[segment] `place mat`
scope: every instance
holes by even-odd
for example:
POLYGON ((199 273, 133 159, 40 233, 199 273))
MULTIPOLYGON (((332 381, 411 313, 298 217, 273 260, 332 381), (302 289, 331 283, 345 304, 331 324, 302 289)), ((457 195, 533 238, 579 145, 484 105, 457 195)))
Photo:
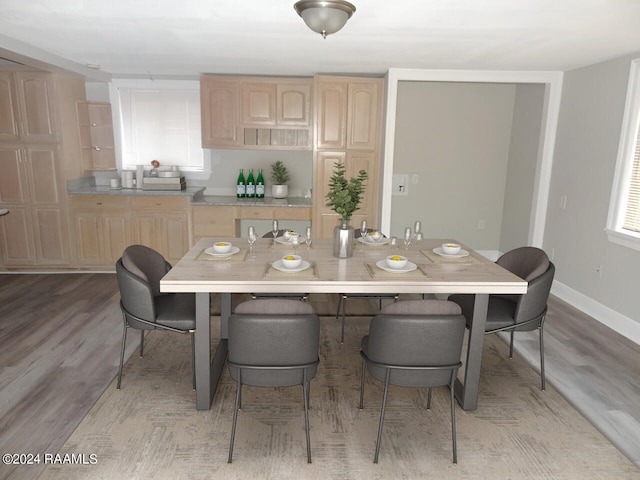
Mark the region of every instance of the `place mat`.
POLYGON ((315 262, 310 262, 310 267, 302 271, 296 272, 285 272, 277 269, 273 267, 272 262, 268 262, 265 268, 264 278, 270 280, 287 279, 291 279, 293 278, 303 280, 318 279, 318 276, 315 262))
POLYGON ((196 261, 203 261, 226 262, 243 262, 247 255, 249 248, 240 248, 239 252, 230 256, 222 257, 214 256, 207 254, 204 250, 196 257, 196 261))
POLYGON ((479 264, 485 263, 471 254, 467 255, 469 256, 456 258, 457 257, 450 258, 444 257, 435 253, 431 250, 427 249, 428 250, 420 250, 420 252, 435 264, 456 264, 460 265, 479 264))
POLYGON ((410 272, 392 273, 379 268, 375 263, 365 263, 366 268, 373 279, 381 280, 386 279, 396 279, 400 278, 405 279, 410 279, 423 280, 431 278, 424 269, 424 265, 416 264, 418 268, 410 272))

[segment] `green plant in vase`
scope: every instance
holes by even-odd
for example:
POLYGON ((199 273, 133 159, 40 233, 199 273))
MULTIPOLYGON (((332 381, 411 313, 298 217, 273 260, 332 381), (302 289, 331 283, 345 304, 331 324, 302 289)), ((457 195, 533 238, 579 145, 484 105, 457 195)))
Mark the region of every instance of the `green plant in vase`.
POLYGON ((353 251, 354 229, 348 224, 354 212, 358 209, 363 197, 368 176, 366 170, 360 170, 357 177, 346 178, 346 170, 345 165, 337 162, 334 165, 334 170, 329 182, 329 189, 326 197, 327 201, 326 206, 331 207, 340 217, 340 224, 334 228, 333 255, 339 258, 346 258, 353 256, 353 251))
POLYGON ((286 198, 288 194, 288 187, 287 182, 289 181, 290 177, 289 173, 286 167, 281 160, 279 160, 271 164, 271 179, 273 183, 272 186, 272 196, 275 198, 286 198))
POLYGON ((329 190, 326 196, 327 201, 326 206, 331 207, 341 218, 342 222, 349 222, 354 212, 358 209, 365 191, 366 183, 369 174, 364 170, 360 170, 357 177, 346 178, 346 167, 341 163, 336 162, 334 165, 334 170, 329 182, 329 190))

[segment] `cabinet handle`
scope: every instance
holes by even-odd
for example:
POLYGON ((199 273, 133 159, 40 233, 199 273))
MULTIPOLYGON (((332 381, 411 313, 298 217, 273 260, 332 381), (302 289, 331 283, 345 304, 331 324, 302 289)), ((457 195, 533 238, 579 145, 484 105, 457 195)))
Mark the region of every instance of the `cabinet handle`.
POLYGON ((91 127, 95 127, 98 125, 95 123, 91 123, 90 125, 91 127))
POLYGON ((99 206, 103 204, 102 202, 97 202, 96 204, 99 206))
POLYGON ((101 149, 102 148, 98 146, 94 146, 93 149, 97 151, 100 151, 101 149))

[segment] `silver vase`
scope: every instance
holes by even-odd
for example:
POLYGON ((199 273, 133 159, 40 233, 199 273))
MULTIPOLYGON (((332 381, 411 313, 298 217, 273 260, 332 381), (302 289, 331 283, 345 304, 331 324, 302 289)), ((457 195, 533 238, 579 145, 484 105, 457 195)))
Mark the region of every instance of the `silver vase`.
POLYGON ((333 256, 339 258, 348 258, 353 256, 354 228, 350 226, 348 220, 341 219, 340 223, 334 228, 333 247, 333 256))

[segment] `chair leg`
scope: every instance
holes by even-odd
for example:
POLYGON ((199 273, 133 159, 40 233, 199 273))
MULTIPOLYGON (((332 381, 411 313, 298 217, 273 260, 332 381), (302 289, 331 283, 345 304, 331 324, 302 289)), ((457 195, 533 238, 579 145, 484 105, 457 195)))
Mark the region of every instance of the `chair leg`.
POLYGON ((541 383, 541 387, 542 391, 545 391, 546 387, 545 375, 544 356, 544 352, 543 329, 543 324, 539 327, 540 343, 540 367, 541 383))
POLYGON ((390 369, 387 369, 386 372, 383 399, 380 418, 379 427, 376 445, 376 449, 374 459, 374 463, 377 464, 379 455, 383 425, 384 417, 386 406, 390 376, 390 369))
POLYGON ((343 298, 342 294, 339 294, 339 299, 337 307, 336 315, 335 318, 338 319, 340 314, 342 301, 343 298))
POLYGON ((190 332, 191 339, 192 363, 192 386, 194 391, 196 391, 196 382, 195 361, 195 331, 193 330, 191 331, 190 332))
POLYGON ((514 336, 515 331, 516 330, 511 330, 510 335, 510 343, 509 358, 512 359, 513 357, 514 336))
POLYGON ((365 379, 366 361, 363 357, 362 367, 361 382, 360 394, 360 398, 359 409, 363 410, 364 387, 365 379))
POLYGON ((240 399, 242 386, 241 381, 241 370, 238 375, 239 375, 237 385, 236 400, 234 408, 234 412, 233 419, 231 436, 230 443, 228 459, 228 463, 232 463, 232 459, 234 443, 236 428, 240 399))
POLYGON ((303 392, 304 402, 305 424, 306 440, 307 448, 307 461, 309 464, 312 463, 311 456, 310 432, 309 419, 309 382, 306 377, 307 377, 307 373, 305 368, 303 375, 303 392))
POLYGON ((455 375, 452 375, 452 380, 450 384, 450 397, 451 413, 452 435, 453 462, 455 464, 457 464, 457 453, 456 430, 455 408, 454 387, 455 375))
POLYGON ((346 307, 347 297, 344 295, 341 296, 342 315, 342 319, 341 340, 342 345, 344 342, 345 319, 346 315, 346 307))
POLYGON ((144 330, 140 330, 140 349, 139 354, 140 358, 143 358, 144 354, 144 330))
POLYGON ((427 407, 427 409, 429 409, 431 408, 432 394, 432 387, 429 387, 428 390, 427 407))
POLYGON ((117 386, 117 390, 120 390, 121 386, 121 382, 125 351, 127 331, 128 328, 125 321, 123 328, 122 344, 121 347, 120 362, 118 374, 117 386))

